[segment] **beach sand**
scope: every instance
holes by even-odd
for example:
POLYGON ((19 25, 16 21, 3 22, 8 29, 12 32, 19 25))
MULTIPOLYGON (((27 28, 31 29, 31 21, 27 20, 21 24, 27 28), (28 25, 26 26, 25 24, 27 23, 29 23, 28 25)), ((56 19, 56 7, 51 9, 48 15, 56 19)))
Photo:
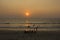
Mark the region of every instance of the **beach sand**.
POLYGON ((33 32, 31 33, 24 33, 24 31, 20 31, 8 30, 0 30, 0 40, 60 40, 60 31, 38 31, 34 33, 33 32))

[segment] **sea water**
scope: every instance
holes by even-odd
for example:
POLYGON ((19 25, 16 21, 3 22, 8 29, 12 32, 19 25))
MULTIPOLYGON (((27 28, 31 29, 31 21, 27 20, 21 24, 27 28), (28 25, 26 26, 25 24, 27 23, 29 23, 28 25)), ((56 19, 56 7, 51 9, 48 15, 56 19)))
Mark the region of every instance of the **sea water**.
POLYGON ((56 27, 60 26, 60 19, 56 18, 58 19, 54 18, 56 19, 50 18, 46 18, 42 19, 36 18, 25 19, 21 18, 0 18, 0 27, 17 27, 22 26, 26 26, 30 25, 31 27, 31 24, 35 24, 36 26, 40 25, 40 27, 56 27), (27 23, 27 24, 26 25, 26 23, 27 23), (29 25, 29 23, 30 23, 30 24, 29 25))
POLYGON ((27 28, 25 27, 30 26, 32 29, 34 24, 34 28, 35 27, 39 26, 37 27, 41 29, 44 28, 46 29, 47 28, 53 29, 51 28, 60 29, 60 19, 58 18, 28 18, 30 19, 22 18, 0 18, 0 28, 11 28, 9 27, 13 28, 17 28, 15 27, 20 28, 27 28))

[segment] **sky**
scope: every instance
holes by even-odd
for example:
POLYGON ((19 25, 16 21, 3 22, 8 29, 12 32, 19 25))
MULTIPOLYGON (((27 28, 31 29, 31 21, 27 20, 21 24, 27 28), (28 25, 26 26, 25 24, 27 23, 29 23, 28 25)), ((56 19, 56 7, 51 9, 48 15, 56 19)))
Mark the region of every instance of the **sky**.
POLYGON ((25 14, 26 12, 27 11, 28 11, 30 15, 29 14, 29 18, 60 18, 60 0, 0 0, 0 18, 26 18, 25 14))

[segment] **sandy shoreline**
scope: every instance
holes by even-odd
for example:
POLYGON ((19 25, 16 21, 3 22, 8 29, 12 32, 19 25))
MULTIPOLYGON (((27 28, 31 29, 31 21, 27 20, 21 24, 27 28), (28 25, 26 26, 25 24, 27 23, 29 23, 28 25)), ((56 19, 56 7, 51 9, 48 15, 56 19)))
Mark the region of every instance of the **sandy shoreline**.
POLYGON ((24 31, 18 31, 6 30, 0 30, 0 40, 60 40, 60 31, 38 31, 35 33, 24 33, 24 31))
MULTIPOLYGON (((0 30, 8 30, 19 31, 30 30, 35 30, 33 28, 29 29, 25 28, 0 28, 0 30)), ((59 29, 57 28, 39 28, 36 30, 41 31, 60 31, 60 27, 59 29)))

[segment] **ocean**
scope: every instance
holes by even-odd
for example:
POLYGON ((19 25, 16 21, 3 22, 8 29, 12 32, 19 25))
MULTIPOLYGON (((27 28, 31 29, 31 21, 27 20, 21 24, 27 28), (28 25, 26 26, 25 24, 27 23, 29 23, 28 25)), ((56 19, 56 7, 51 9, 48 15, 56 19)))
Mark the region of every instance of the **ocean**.
POLYGON ((39 18, 28 19, 14 18, 1 18, 0 21, 0 39, 3 40, 60 40, 60 19, 49 19, 51 18, 47 19, 37 19, 39 18), (38 30, 37 28, 38 31, 34 32, 27 31, 29 32, 21 31, 24 30, 28 29, 29 30, 33 30, 34 29, 33 26, 36 27, 38 26, 38 30), (30 29, 26 27, 30 26, 30 29))
POLYGON ((24 18, 0 18, 0 28, 27 28, 27 26, 30 26, 32 29, 34 24, 35 26, 33 27, 37 27, 38 25, 38 29, 43 30, 41 29, 45 30, 43 29, 47 30, 45 29, 52 29, 50 30, 56 29, 54 30, 59 29, 60 29, 60 19, 58 18, 53 18, 55 19, 51 18, 28 18, 30 19, 26 18, 22 19, 24 18))

